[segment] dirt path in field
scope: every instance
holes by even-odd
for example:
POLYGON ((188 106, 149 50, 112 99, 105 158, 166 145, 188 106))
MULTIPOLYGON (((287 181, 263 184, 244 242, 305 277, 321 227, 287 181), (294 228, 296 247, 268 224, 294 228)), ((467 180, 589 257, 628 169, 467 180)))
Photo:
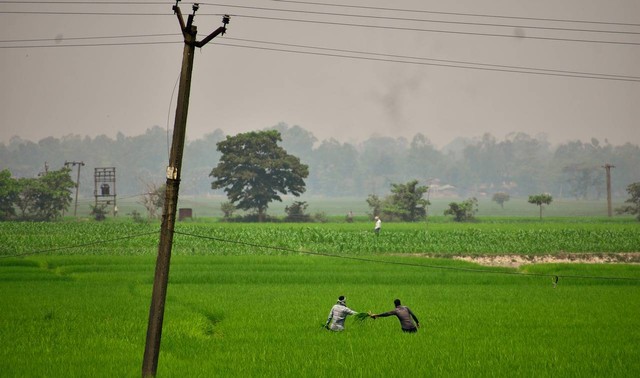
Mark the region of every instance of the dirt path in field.
POLYGON ((633 252, 631 253, 566 253, 555 255, 496 255, 474 256, 453 256, 454 259, 468 261, 487 266, 493 266, 516 267, 527 264, 556 263, 591 263, 595 264, 608 263, 613 263, 640 264, 640 252, 633 252))

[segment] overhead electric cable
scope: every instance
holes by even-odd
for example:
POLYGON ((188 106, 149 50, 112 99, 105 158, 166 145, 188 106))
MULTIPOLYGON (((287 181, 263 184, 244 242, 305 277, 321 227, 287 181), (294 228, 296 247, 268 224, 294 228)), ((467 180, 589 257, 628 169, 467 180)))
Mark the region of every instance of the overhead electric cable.
MULTIPOLYGON (((325 48, 301 45, 277 43, 242 39, 228 38, 230 40, 234 40, 253 43, 269 44, 308 49, 339 52, 344 54, 274 48, 268 47, 252 46, 218 42, 217 45, 231 47, 290 53, 362 60, 395 63, 434 66, 453 68, 515 73, 593 79, 612 80, 632 82, 640 82, 640 77, 635 76, 593 73, 575 71, 544 69, 527 67, 480 63, 409 56, 340 49, 325 48), (344 55, 346 54, 359 54, 357 55, 344 55)), ((102 47, 169 44, 176 44, 183 43, 183 41, 160 41, 150 42, 142 41, 138 42, 124 42, 81 44, 70 44, 32 45, 0 46, 0 49, 56 48, 81 47, 102 47)), ((19 42, 19 40, 11 40, 11 42, 19 42)))
POLYGON ((530 67, 503 65, 482 63, 465 61, 438 59, 412 56, 378 53, 343 49, 329 48, 314 46, 263 41, 229 37, 225 37, 225 40, 275 45, 291 47, 329 51, 377 56, 395 58, 420 60, 459 64, 474 65, 488 67, 502 68, 546 72, 558 73, 574 75, 580 75, 597 76, 628 79, 635 80, 640 80, 640 76, 635 76, 595 73, 575 71, 563 70, 545 69, 530 67))
POLYGON ((247 6, 214 3, 200 3, 200 5, 206 5, 227 7, 244 9, 296 13, 315 15, 349 17, 370 19, 400 21, 421 22, 458 25, 479 26, 519 28, 541 30, 579 32, 602 33, 619 34, 640 35, 640 31, 601 30, 597 29, 583 29, 573 28, 551 27, 524 25, 508 24, 503 24, 476 22, 462 21, 451 21, 430 19, 426 19, 386 16, 379 16, 355 14, 327 12, 270 8, 263 7, 247 6))
POLYGON ((0 4, 60 4, 69 5, 73 4, 84 5, 161 5, 165 6, 171 3, 154 1, 149 2, 141 1, 77 1, 34 1, 12 0, 0 0, 0 4))
POLYGON ((0 14, 22 14, 45 15, 73 15, 96 16, 171 16, 175 17, 172 13, 168 12, 161 13, 135 12, 92 12, 78 11, 74 12, 66 11, 0 11, 0 14))
MULTIPOLYGON (((619 41, 588 39, 565 38, 557 37, 550 37, 523 35, 503 34, 479 32, 461 31, 434 29, 388 26, 373 25, 338 22, 275 17, 260 16, 252 15, 232 14, 232 16, 253 19, 316 24, 377 29, 403 31, 426 32, 435 33, 478 36, 508 38, 554 41, 586 43, 639 46, 640 42, 619 41)), ((0 14, 23 14, 46 15, 82 15, 86 16, 90 15, 97 16, 171 16, 171 13, 110 12, 73 12, 51 11, 0 11, 0 14)), ((199 16, 218 16, 223 15, 218 13, 199 13, 199 16)))
POLYGON ((134 234, 126 236, 110 239, 96 241, 92 242, 60 247, 46 249, 32 252, 10 255, 0 255, 0 258, 22 257, 24 256, 40 254, 57 251, 73 249, 91 246, 117 241, 125 240, 158 233, 156 230, 152 232, 147 232, 138 234, 134 234))
POLYGON ((413 9, 393 8, 383 7, 365 6, 342 4, 336 4, 306 1, 284 0, 270 0, 275 2, 286 3, 302 4, 320 6, 324 6, 372 10, 393 11, 419 13, 462 16, 506 19, 523 20, 554 22, 579 23, 608 25, 627 26, 640 26, 640 23, 629 23, 605 21, 584 20, 566 19, 553 18, 535 17, 511 16, 488 14, 454 12, 436 11, 413 9))
POLYGON ((42 45, 30 45, 8 46, 0 46, 0 49, 12 49, 35 48, 54 48, 77 47, 91 47, 114 46, 123 46, 146 45, 173 44, 183 44, 183 41, 157 41, 155 42, 132 42, 106 43, 84 44, 64 44, 42 45))
POLYGON ((393 265, 398 265, 425 268, 448 270, 490 274, 499 274, 524 276, 550 277, 554 279, 557 277, 568 278, 591 279, 615 280, 640 281, 640 278, 630 277, 594 276, 563 275, 557 274, 533 273, 506 271, 501 271, 481 269, 457 267, 428 264, 422 264, 393 261, 371 259, 367 258, 311 251, 307 250, 296 250, 289 248, 274 246, 270 246, 235 240, 231 240, 208 236, 195 234, 173 230, 174 234, 212 240, 227 243, 236 244, 265 249, 276 250, 298 254, 304 254, 344 259, 373 263, 377 263, 393 265))
POLYGON ((322 56, 374 61, 419 65, 436 66, 441 67, 469 69, 485 71, 490 71, 516 73, 549 76, 568 77, 578 78, 608 80, 634 82, 640 82, 640 79, 634 79, 602 76, 586 75, 573 75, 557 73, 510 69, 504 69, 487 67, 463 66, 451 64, 407 61, 406 60, 388 59, 368 57, 327 53, 293 50, 275 48, 241 45, 222 43, 218 42, 216 45, 240 48, 245 48, 270 51, 322 56))
MULTIPOLYGON (((338 22, 295 19, 249 15, 233 14, 234 17, 238 17, 276 21, 292 22, 318 24, 338 26, 366 28, 402 31, 424 32, 475 36, 496 37, 516 39, 527 39, 551 41, 573 42, 586 43, 594 43, 620 45, 640 46, 640 42, 610 41, 604 40, 582 39, 568 38, 535 36, 521 35, 517 36, 511 35, 491 33, 457 31, 433 29, 388 26, 384 26, 338 22)), ((209 14, 211 15, 220 16, 220 14, 209 14)))
POLYGON ((161 34, 151 34, 129 35, 102 36, 73 37, 53 38, 24 39, 12 40, 0 40, 0 43, 15 43, 36 42, 40 42, 53 41, 57 42, 69 40, 84 40, 107 39, 134 38, 161 37, 172 36, 176 37, 176 33, 163 33, 161 34))

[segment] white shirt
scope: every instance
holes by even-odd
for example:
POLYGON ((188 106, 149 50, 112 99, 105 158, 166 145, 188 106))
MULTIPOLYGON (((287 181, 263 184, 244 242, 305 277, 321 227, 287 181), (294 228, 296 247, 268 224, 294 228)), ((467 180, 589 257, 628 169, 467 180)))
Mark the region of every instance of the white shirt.
POLYGON ((345 306, 341 304, 337 304, 332 307, 327 322, 331 321, 329 328, 334 331, 340 331, 344 330, 344 324, 345 320, 348 315, 354 315, 358 313, 352 310, 345 306))

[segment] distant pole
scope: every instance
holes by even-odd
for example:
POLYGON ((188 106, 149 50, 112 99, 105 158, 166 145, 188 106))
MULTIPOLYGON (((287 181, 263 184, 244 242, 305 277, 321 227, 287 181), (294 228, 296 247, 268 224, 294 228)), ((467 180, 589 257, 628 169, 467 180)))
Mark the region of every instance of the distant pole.
POLYGON ((75 196, 74 217, 78 216, 77 215, 78 195, 79 188, 80 172, 81 166, 82 166, 86 165, 82 161, 78 162, 74 161, 73 162, 69 162, 65 161, 64 165, 68 167, 69 165, 74 166, 78 165, 77 174, 76 189, 75 196))
POLYGON ((229 16, 223 16, 223 25, 200 42, 196 42, 197 27, 191 23, 199 6, 196 2, 193 6, 193 11, 185 25, 181 11, 178 5, 178 0, 173 8, 179 22, 184 38, 183 58, 175 118, 172 145, 166 175, 166 192, 163 213, 153 289, 149 314, 149 318, 142 370, 142 377, 155 377, 157 369, 167 288, 170 261, 180 179, 183 152, 185 140, 188 108, 195 47, 201 47, 220 34, 224 34, 229 20, 229 16))
POLYGON ((612 218, 612 199, 611 180, 611 168, 615 168, 615 166, 610 164, 605 164, 603 167, 606 171, 607 194, 608 216, 612 218))

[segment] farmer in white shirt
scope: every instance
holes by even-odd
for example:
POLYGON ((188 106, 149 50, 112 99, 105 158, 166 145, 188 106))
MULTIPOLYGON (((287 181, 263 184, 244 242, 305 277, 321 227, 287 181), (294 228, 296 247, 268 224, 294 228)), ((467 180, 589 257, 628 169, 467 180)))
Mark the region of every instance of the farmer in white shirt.
POLYGON ((339 332, 344 330, 344 323, 347 316, 352 315, 358 314, 359 313, 346 307, 346 299, 344 296, 340 296, 336 304, 332 307, 327 320, 324 327, 330 330, 339 332))
POLYGON ((381 219, 377 216, 375 216, 375 222, 374 231, 376 235, 378 235, 380 231, 381 227, 381 219))

